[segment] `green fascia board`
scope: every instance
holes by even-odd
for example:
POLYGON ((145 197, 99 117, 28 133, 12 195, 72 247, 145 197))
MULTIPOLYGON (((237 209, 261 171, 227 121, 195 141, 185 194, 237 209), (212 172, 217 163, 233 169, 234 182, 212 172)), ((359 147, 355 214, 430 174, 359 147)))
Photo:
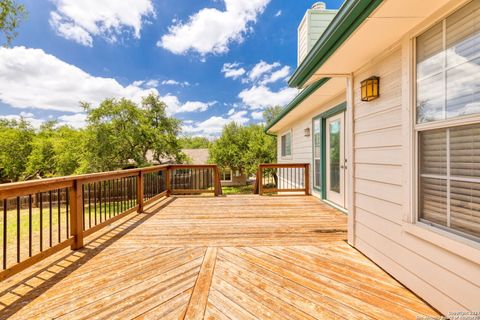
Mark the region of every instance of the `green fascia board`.
POLYGON ((334 18, 325 31, 293 74, 288 83, 290 87, 301 87, 327 60, 347 39, 384 0, 346 0, 334 18))
POLYGON ((291 111, 307 98, 314 92, 319 88, 325 84, 331 78, 323 78, 312 84, 303 90, 288 104, 283 108, 281 113, 273 119, 273 121, 268 124, 264 130, 265 133, 269 134, 269 130, 276 124, 291 111))

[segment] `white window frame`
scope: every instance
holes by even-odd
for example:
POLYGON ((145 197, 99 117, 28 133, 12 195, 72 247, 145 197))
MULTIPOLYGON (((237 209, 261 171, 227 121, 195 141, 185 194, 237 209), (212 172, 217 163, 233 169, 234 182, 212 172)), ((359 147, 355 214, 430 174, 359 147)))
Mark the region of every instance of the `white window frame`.
POLYGON ((291 129, 281 134, 279 144, 280 142, 280 157, 283 159, 292 159, 293 155, 293 130, 291 129), (282 138, 290 133, 290 154, 283 155, 283 149, 282 138))
POLYGON ((480 123, 480 115, 467 115, 451 119, 441 120, 417 124, 416 103, 416 38, 439 22, 445 19, 472 0, 460 0, 440 11, 406 36, 402 41, 403 49, 403 57, 408 59, 402 67, 407 69, 402 80, 404 89, 402 103, 409 105, 404 118, 404 124, 408 131, 405 143, 410 146, 408 159, 405 164, 411 181, 408 185, 410 190, 406 194, 407 199, 411 206, 406 206, 406 211, 403 218, 402 228, 405 232, 405 236, 415 236, 454 253, 462 252, 463 257, 476 263, 480 263, 480 257, 478 253, 480 246, 479 242, 463 235, 458 234, 455 230, 447 230, 419 220, 419 150, 418 146, 419 132, 424 131, 480 123))
POLYGON ((229 169, 225 169, 221 170, 220 174, 221 176, 221 182, 232 182, 233 180, 233 172, 231 168, 227 168, 229 169), (222 179, 224 178, 224 171, 230 171, 230 180, 226 180, 222 179))

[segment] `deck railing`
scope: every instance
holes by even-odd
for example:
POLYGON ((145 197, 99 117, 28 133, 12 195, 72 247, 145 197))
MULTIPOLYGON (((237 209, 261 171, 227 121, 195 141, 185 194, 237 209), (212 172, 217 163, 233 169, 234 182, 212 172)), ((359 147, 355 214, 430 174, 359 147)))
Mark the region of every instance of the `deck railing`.
POLYGON ((266 194, 294 194, 302 192, 306 195, 310 195, 310 182, 309 163, 288 163, 277 164, 260 164, 257 173, 255 188, 255 192, 261 195, 266 194))
POLYGON ((195 194, 206 193, 221 194, 220 172, 216 165, 163 165, 144 168, 37 180, 0 185, 0 238, 2 242, 2 254, 0 280, 7 278, 59 251, 70 246, 74 250, 83 248, 85 237, 134 211, 143 212, 143 207, 161 198, 173 194, 195 194))

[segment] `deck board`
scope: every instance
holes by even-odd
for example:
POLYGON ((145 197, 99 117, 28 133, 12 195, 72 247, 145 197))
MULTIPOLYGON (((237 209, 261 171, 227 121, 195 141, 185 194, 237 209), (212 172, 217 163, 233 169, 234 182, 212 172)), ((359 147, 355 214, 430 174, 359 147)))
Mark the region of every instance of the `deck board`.
POLYGON ((219 197, 174 197, 163 199, 146 208, 143 214, 133 213, 109 227, 86 238, 84 249, 75 252, 64 250, 5 281, 0 284, 0 318, 25 319, 232 319, 414 319, 419 315, 438 315, 435 311, 356 250, 346 243, 346 216, 310 196, 286 197, 263 197, 252 195, 219 197))

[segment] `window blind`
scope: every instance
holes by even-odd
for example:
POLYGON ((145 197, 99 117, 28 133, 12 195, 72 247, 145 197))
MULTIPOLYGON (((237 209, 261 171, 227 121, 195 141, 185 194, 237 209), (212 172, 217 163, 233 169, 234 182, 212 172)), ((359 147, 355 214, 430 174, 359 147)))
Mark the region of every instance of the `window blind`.
POLYGON ((420 196, 419 207, 420 219, 453 229, 473 236, 480 237, 480 123, 475 125, 463 126, 421 132, 419 143, 420 151, 420 196))

